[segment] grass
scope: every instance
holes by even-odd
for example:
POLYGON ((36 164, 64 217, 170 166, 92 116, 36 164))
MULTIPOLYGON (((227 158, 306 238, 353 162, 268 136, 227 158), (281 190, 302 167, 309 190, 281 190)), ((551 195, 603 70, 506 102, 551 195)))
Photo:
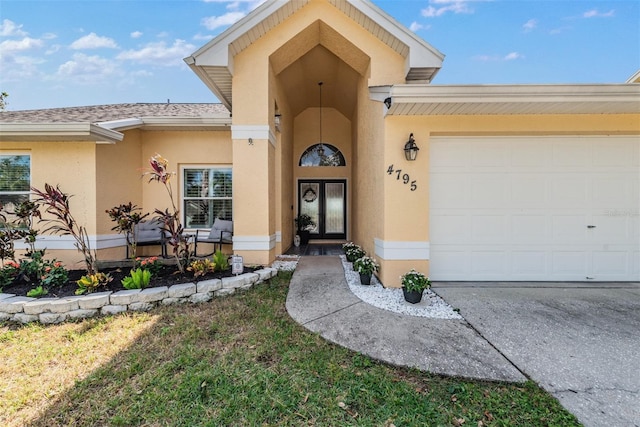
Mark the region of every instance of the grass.
POLYGON ((199 305, 160 307, 149 313, 128 314, 54 326, 19 326, 7 324, 0 326, 0 379, 0 425, 15 426, 132 426, 276 426, 417 426, 578 426, 576 419, 562 408, 556 400, 531 382, 521 385, 474 381, 443 377, 408 369, 392 367, 329 343, 304 329, 289 318, 284 307, 289 278, 286 272, 245 293, 199 305))

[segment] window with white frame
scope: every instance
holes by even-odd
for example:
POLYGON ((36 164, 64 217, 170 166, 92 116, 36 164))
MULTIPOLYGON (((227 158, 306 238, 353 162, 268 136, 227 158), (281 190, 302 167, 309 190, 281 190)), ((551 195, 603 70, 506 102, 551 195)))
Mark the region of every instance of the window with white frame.
POLYGON ((25 201, 28 201, 30 196, 31 176, 30 171, 31 169, 30 154, 15 154, 0 154, 0 203, 4 215, 10 220, 10 212, 13 212, 15 206, 25 201))
POLYGON ((194 229, 203 228, 211 228, 215 219, 232 220, 232 169, 228 167, 194 167, 183 167, 183 220, 186 228, 194 229))

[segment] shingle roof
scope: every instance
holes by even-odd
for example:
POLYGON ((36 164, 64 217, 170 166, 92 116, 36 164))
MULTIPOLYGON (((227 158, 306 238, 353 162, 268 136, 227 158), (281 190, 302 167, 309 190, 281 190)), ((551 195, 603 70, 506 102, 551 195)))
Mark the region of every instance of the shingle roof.
POLYGON ((118 104, 57 108, 34 110, 8 111, 0 112, 0 123, 70 123, 85 122, 96 123, 134 118, 167 117, 174 117, 193 118, 219 116, 229 114, 229 110, 222 104, 169 103, 130 103, 128 104, 118 104))

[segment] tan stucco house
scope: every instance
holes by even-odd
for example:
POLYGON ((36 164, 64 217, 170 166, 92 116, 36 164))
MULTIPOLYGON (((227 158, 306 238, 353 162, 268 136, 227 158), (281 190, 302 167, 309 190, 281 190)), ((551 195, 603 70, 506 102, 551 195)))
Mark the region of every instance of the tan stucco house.
MULTIPOLYGON (((269 0, 184 60, 222 104, 129 104, 0 113, 0 157, 16 156, 29 164, 31 185, 57 184, 72 195, 77 217, 86 224, 100 259, 124 258, 125 238, 113 232, 105 210, 129 200, 148 211, 169 205, 164 189, 139 178, 148 158, 158 152, 169 161, 187 230, 208 229, 216 217, 233 220, 233 244, 225 249, 244 256, 245 263, 268 264, 291 246, 295 236, 294 219, 299 212, 312 214, 318 222, 311 238, 322 240, 354 240, 381 262, 380 279, 387 286, 399 286, 399 276, 413 267, 430 275, 433 280, 640 281, 640 86, 637 75, 626 83, 589 85, 438 85, 432 82, 443 64, 444 55, 367 0, 269 0), (408 160, 404 149, 412 134, 418 149, 416 160, 408 160)), ((61 259, 78 258, 71 240, 56 236, 42 236, 40 243, 61 259)))

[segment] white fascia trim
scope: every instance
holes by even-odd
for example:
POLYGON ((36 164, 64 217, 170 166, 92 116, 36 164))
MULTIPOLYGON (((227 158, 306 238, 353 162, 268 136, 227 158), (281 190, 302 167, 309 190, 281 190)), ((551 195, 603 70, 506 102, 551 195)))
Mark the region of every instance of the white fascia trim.
POLYGON ((386 241, 376 238, 374 239, 375 249, 375 255, 383 260, 430 260, 430 243, 427 241, 386 241))
POLYGON ((123 140, 124 135, 119 132, 86 122, 75 122, 73 123, 3 123, 0 129, 0 141, 35 141, 39 140, 46 141, 89 141, 99 143, 107 143, 112 144, 123 140))
POLYGON ((201 66, 229 66, 229 51, 228 46, 234 41, 282 7, 284 3, 280 0, 267 0, 250 13, 235 23, 184 60, 188 65, 201 66))
POLYGON ((392 86, 388 85, 382 86, 373 86, 369 87, 369 98, 374 101, 381 102, 385 102, 383 101, 391 96, 391 90, 392 86))
POLYGON ((281 243, 282 241, 282 232, 280 231, 276 231, 275 237, 276 235, 276 241, 277 243, 281 243))
MULTIPOLYGON (((63 236, 43 235, 36 238, 36 249, 63 250, 77 250, 74 237, 68 236, 63 236)), ((117 247, 121 247, 126 245, 126 240, 124 236, 120 234, 111 234, 107 235, 90 235, 89 240, 90 246, 92 250, 96 250, 117 247)), ((15 247, 21 250, 29 248, 24 242, 16 242, 15 247)))
POLYGON ((123 131, 127 130, 141 127, 144 123, 141 119, 137 118, 130 118, 126 119, 116 120, 96 123, 100 126, 106 129, 113 130, 123 131))
POLYGON ((274 249, 276 245, 276 234, 268 236, 233 236, 233 250, 246 251, 268 251, 274 249))
POLYGON ((441 68, 445 55, 412 32, 394 18, 368 0, 349 0, 347 1, 399 40, 409 46, 409 66, 412 68, 441 68))
POLYGON ((270 126, 266 125, 231 125, 232 139, 235 140, 247 140, 250 138, 258 140, 268 140, 274 147, 276 144, 276 138, 275 134, 271 131, 270 126))
POLYGON ((607 84, 591 85, 585 84, 563 85, 442 85, 407 84, 403 85, 394 85, 391 89, 391 94, 394 103, 425 103, 429 104, 446 103, 492 103, 515 102, 524 103, 535 102, 539 103, 576 102, 604 102, 637 101, 640 94, 640 85, 626 84, 607 84))

